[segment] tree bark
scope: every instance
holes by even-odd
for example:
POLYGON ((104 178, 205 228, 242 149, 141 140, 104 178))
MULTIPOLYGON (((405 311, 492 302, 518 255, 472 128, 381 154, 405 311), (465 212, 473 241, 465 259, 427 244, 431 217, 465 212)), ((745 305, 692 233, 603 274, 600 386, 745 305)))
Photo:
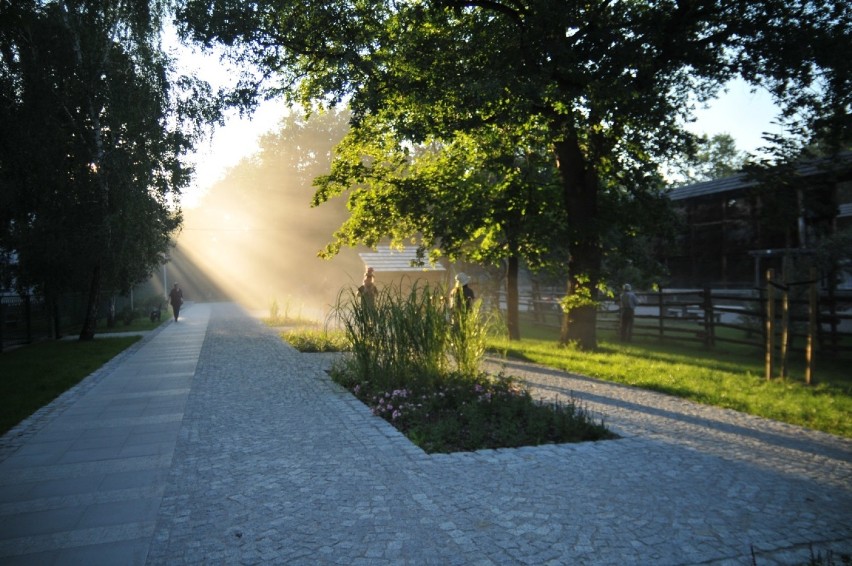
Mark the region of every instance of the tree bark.
POLYGON ((596 171, 584 156, 577 136, 569 126, 563 126, 554 145, 554 151, 563 188, 564 204, 568 218, 570 238, 569 245, 569 277, 567 288, 569 296, 588 298, 564 313, 560 339, 561 344, 575 343, 583 350, 594 350, 597 346, 596 323, 597 312, 596 301, 602 258, 600 248, 600 233, 597 225, 598 191, 598 181, 596 171))
POLYGON ((510 340, 520 340, 519 307, 518 274, 519 276, 519 258, 513 255, 508 258, 507 281, 507 325, 510 340))

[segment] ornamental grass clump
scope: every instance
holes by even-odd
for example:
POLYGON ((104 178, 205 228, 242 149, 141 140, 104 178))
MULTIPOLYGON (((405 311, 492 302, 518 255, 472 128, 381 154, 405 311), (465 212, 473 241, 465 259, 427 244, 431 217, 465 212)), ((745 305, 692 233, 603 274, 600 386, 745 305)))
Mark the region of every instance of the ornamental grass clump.
POLYGON ((339 297, 334 313, 347 337, 352 353, 350 369, 356 382, 371 381, 377 389, 392 390, 414 384, 429 387, 447 368, 446 348, 447 324, 444 303, 440 289, 414 285, 407 292, 396 286, 384 287, 374 295, 361 297, 356 291, 344 290, 339 297))
POLYGON ((351 347, 351 355, 331 371, 334 380, 348 388, 377 415, 391 423, 427 452, 448 452, 613 438, 602 423, 596 423, 586 411, 572 402, 558 405, 534 402, 527 390, 510 377, 489 375, 480 371, 490 327, 479 300, 460 312, 452 312, 441 290, 415 285, 405 292, 397 287, 387 287, 364 298, 353 291, 343 291, 339 298, 335 313, 351 347))

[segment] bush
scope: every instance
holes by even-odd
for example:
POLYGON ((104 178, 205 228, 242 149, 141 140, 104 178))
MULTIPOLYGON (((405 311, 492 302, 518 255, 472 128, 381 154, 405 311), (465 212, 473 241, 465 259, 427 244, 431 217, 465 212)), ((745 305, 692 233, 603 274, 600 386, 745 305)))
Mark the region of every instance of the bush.
POLYGON ((124 307, 121 311, 118 316, 123 322, 125 326, 130 326, 135 319, 139 318, 140 314, 138 311, 129 307, 124 307))
POLYGON ((335 380, 348 388, 377 415, 389 422, 425 451, 431 453, 440 453, 555 443, 576 442, 614 438, 601 421, 597 422, 581 407, 574 402, 559 404, 543 404, 535 402, 527 391, 510 377, 500 376, 493 378, 485 374, 469 377, 458 374, 447 376, 433 388, 404 387, 390 390, 374 388, 370 382, 354 382, 351 375, 337 368, 332 374, 335 380))
POLYGON ((588 413, 574 403, 547 405, 535 402, 527 391, 511 378, 504 376, 491 377, 478 371, 486 348, 488 326, 477 301, 469 311, 452 317, 441 291, 415 285, 405 294, 399 288, 387 287, 371 298, 362 298, 352 291, 342 292, 335 310, 353 354, 330 372, 334 380, 351 391, 377 415, 387 420, 427 452, 447 452, 614 438, 602 423, 595 423, 588 413))

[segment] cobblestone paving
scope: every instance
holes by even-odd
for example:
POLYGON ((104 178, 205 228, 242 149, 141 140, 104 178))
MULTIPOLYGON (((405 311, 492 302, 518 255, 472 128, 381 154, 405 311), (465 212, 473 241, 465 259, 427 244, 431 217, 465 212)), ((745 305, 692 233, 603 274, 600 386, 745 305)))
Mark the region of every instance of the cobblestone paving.
POLYGON ((710 564, 806 564, 811 542, 817 552, 852 553, 852 441, 643 391, 519 363, 504 364, 506 372, 526 379, 539 397, 575 395, 623 438, 614 441, 428 456, 326 377, 327 357, 298 353, 232 305, 215 305, 193 382, 147 559, 149 564, 710 564))

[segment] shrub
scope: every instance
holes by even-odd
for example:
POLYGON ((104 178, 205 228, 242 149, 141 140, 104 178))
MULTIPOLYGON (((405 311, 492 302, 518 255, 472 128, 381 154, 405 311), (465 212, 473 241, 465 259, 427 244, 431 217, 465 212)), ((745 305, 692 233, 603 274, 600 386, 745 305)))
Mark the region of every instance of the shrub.
POLYGON ((140 313, 136 310, 129 307, 124 307, 121 311, 118 316, 123 322, 125 326, 131 325, 136 318, 140 317, 140 313))
POLYGON ((427 452, 447 452, 612 438, 602 423, 595 423, 587 412, 574 403, 547 405, 535 402, 527 391, 511 378, 503 376, 491 377, 479 371, 488 335, 488 317, 483 317, 478 300, 468 311, 451 316, 441 290, 416 285, 404 293, 397 287, 385 287, 374 297, 363 298, 351 290, 341 292, 334 312, 351 347, 352 356, 335 366, 331 372, 333 379, 350 390, 377 415, 387 420, 427 452))
POLYGON ((473 378, 455 374, 445 377, 435 389, 401 388, 390 390, 375 389, 370 382, 354 383, 351 375, 335 371, 335 380, 346 386, 377 415, 388 421, 424 450, 431 453, 460 451, 606 439, 614 437, 601 422, 595 422, 587 412, 573 401, 561 404, 543 404, 535 402, 526 390, 509 377, 501 376, 494 378, 481 374, 473 378))

